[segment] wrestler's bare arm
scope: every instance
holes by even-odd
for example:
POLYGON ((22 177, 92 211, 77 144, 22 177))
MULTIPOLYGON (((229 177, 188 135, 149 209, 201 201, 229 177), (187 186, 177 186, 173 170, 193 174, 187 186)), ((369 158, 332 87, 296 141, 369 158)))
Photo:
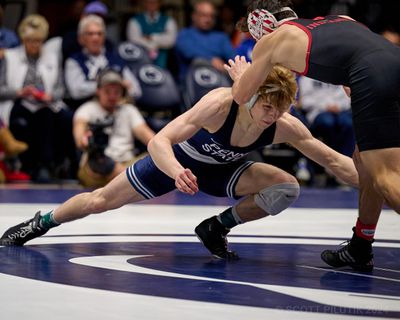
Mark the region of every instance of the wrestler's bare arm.
POLYGON ((234 79, 232 79, 234 82, 232 89, 232 94, 235 101, 240 105, 249 101, 264 81, 266 77, 273 67, 274 65, 271 60, 271 59, 275 45, 272 35, 265 36, 265 40, 260 40, 253 49, 253 62, 245 71, 234 79))
POLYGON ((184 169, 180 163, 176 159, 172 149, 172 145, 186 140, 191 137, 201 128, 208 128, 212 127, 219 121, 223 121, 223 114, 232 99, 231 95, 230 88, 219 88, 210 92, 201 99, 196 105, 172 121, 158 133, 154 137, 150 142, 148 146, 148 150, 153 160, 159 169, 172 178, 176 179, 177 174, 184 169))
POLYGON ((319 140, 313 137, 309 130, 296 118, 287 113, 277 121, 277 131, 275 136, 274 143, 289 143, 307 157, 311 159, 327 169, 334 175, 348 184, 354 186, 358 186, 358 174, 351 158, 341 154, 332 149, 319 140))
POLYGON ((293 26, 282 26, 272 33, 264 36, 259 40, 253 50, 252 64, 239 76, 233 80, 234 82, 232 89, 233 98, 239 105, 248 102, 262 84, 274 65, 279 64, 287 68, 300 72, 304 71, 308 39, 303 31, 293 26))

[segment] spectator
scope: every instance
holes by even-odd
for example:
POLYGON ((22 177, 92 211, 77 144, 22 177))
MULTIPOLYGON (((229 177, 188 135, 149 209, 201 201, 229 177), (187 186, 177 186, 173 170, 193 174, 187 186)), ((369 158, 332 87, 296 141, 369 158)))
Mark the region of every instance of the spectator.
POLYGON ((13 31, 2 26, 3 24, 4 11, 2 7, 0 5, 0 59, 3 59, 4 55, 4 49, 8 48, 12 48, 18 46, 20 43, 18 38, 14 31, 13 31))
POLYGON ((82 17, 92 14, 100 16, 104 20, 106 28, 106 46, 111 49, 116 42, 117 44, 120 40, 120 35, 119 24, 117 20, 110 15, 108 7, 101 1, 90 1, 84 8, 82 13, 82 17))
POLYGON ((118 71, 122 72, 124 79, 129 85, 128 93, 130 97, 137 98, 141 96, 141 89, 137 79, 129 69, 118 56, 117 54, 109 50, 105 46, 105 28, 104 21, 99 17, 95 15, 88 15, 81 19, 78 28, 78 35, 79 41, 83 49, 66 60, 65 77, 65 82, 70 96, 74 101, 74 107, 79 105, 91 99, 96 94, 96 78, 100 70, 108 68, 112 68, 118 71))
POLYGON ((134 150, 134 137, 146 145, 155 133, 150 129, 136 107, 130 104, 122 103, 123 93, 125 89, 123 79, 118 72, 111 70, 105 70, 99 74, 97 82, 97 98, 87 102, 78 108, 74 116, 74 122, 73 131, 76 144, 84 153, 78 175, 80 181, 84 186, 95 188, 103 186, 136 161, 134 150))
POLYGON ((39 15, 29 15, 20 23, 18 31, 22 42, 22 46, 5 51, 4 64, 0 74, 0 107, 1 117, 5 123, 9 123, 10 129, 17 138, 27 143, 29 147, 28 151, 20 155, 23 170, 32 175, 34 180, 41 182, 49 182, 51 178, 51 171, 63 162, 67 156, 74 162, 74 148, 72 136, 72 115, 63 103, 61 99, 63 95, 62 77, 58 60, 56 55, 49 52, 42 52, 42 45, 48 34, 48 24, 45 18, 39 15))
POLYGON ((145 0, 142 1, 144 9, 143 13, 137 15, 129 20, 126 33, 128 41, 140 44, 147 49, 150 57, 154 62, 157 65, 163 68, 167 68, 168 54, 168 50, 172 48, 175 45, 177 33, 177 25, 174 19, 160 12, 161 0, 145 0))
MULTIPOLYGON (((96 15, 100 17, 105 21, 108 14, 108 9, 106 5, 100 1, 93 1, 82 7, 81 1, 75 1, 71 15, 72 15, 73 25, 64 32, 62 36, 53 37, 46 42, 44 47, 46 50, 50 50, 57 53, 64 69, 65 61, 66 59, 76 53, 79 53, 82 49, 82 47, 78 40, 78 30, 77 30, 79 22, 83 17, 90 15, 96 15), (79 18, 76 22, 76 17, 76 16, 79 18)), ((106 36, 105 45, 108 50, 112 51, 114 47, 113 43, 110 39, 109 30, 106 30, 106 36)), ((114 37, 111 39, 115 39, 115 31, 110 31, 110 33, 112 32, 114 37)))
MULTIPOLYGON (((301 110, 304 112, 311 131, 314 136, 321 139, 323 142, 335 150, 347 156, 351 157, 353 153, 355 145, 355 139, 353 130, 350 100, 341 86, 333 85, 308 78, 303 76, 298 79, 299 87, 299 102, 301 110)), ((325 179, 328 178, 324 175, 319 175, 322 168, 316 165, 314 167, 316 175, 314 183, 321 186, 326 183, 325 179)))
POLYGON ((222 72, 225 72, 224 65, 227 61, 235 56, 235 52, 232 46, 229 38, 225 33, 214 30, 216 13, 216 9, 213 3, 207 0, 201 0, 195 3, 192 15, 192 26, 181 30, 178 35, 176 49, 178 57, 179 69, 179 76, 181 81, 184 79, 187 69, 191 62, 197 58, 205 59, 209 61, 213 67, 222 72))
POLYGON ((245 60, 251 62, 252 60, 252 52, 254 47, 256 43, 255 39, 248 33, 243 33, 243 37, 238 46, 236 49, 236 54, 240 56, 243 56, 247 59, 245 60))

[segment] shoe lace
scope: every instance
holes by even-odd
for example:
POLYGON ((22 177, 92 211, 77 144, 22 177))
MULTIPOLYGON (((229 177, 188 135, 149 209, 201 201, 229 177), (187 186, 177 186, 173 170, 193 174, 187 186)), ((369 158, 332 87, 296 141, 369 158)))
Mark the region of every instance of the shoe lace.
POLYGON ((348 249, 348 247, 350 243, 350 240, 346 240, 344 241, 338 245, 342 246, 341 248, 337 250, 337 252, 341 252, 349 250, 348 249))
POLYGON ((12 240, 15 240, 19 238, 24 238, 31 233, 33 233, 36 231, 40 231, 41 229, 37 220, 35 219, 34 219, 27 224, 27 225, 20 228, 16 230, 8 235, 8 238, 12 240))
POLYGON ((342 247, 336 251, 336 253, 339 259, 346 262, 350 260, 353 260, 353 258, 348 249, 350 244, 350 240, 346 240, 340 244, 342 247))
POLYGON ((18 238, 24 238, 29 234, 33 232, 33 228, 31 224, 28 225, 24 227, 22 227, 18 230, 17 230, 10 234, 8 236, 9 239, 14 240, 18 238))
POLYGON ((226 251, 227 251, 228 247, 228 243, 227 238, 225 235, 221 234, 220 233, 220 237, 218 243, 218 248, 222 249, 226 251))

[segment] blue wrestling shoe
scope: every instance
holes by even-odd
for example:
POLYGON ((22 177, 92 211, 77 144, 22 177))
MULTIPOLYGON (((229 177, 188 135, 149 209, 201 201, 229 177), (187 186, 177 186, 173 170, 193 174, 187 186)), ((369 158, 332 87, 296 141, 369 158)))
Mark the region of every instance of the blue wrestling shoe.
POLYGON ((211 253, 215 257, 220 259, 231 260, 236 260, 240 258, 234 251, 228 250, 228 244, 226 236, 229 233, 230 229, 225 228, 218 220, 216 216, 215 216, 201 222, 195 229, 195 232, 198 238, 211 253))
POLYGON ((0 245, 5 246, 20 246, 24 245, 27 241, 31 240, 45 234, 49 229, 47 229, 40 227, 40 221, 41 217, 40 211, 35 214, 33 218, 26 221, 10 228, 6 231, 0 239, 0 245))
POLYGON ((373 269, 373 256, 372 245, 373 241, 366 240, 356 235, 354 227, 353 229, 353 236, 351 240, 346 242, 348 243, 341 248, 337 250, 326 250, 321 253, 321 259, 329 265, 335 268, 339 268, 349 266, 357 271, 367 272, 371 272, 373 269))

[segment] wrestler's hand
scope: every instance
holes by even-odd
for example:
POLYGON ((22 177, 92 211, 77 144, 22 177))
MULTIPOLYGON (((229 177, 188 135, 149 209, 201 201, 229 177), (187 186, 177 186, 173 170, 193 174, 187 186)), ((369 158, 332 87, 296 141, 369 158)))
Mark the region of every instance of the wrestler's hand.
POLYGON ((245 57, 243 56, 239 56, 237 55, 234 60, 231 59, 228 61, 229 65, 225 64, 224 67, 227 71, 234 82, 240 79, 240 78, 243 74, 250 66, 250 62, 247 62, 245 57))
POLYGON ((193 195, 197 192, 199 191, 198 185, 197 182, 197 177, 192 173, 190 169, 184 169, 179 172, 178 173, 175 178, 175 185, 179 191, 193 195))

